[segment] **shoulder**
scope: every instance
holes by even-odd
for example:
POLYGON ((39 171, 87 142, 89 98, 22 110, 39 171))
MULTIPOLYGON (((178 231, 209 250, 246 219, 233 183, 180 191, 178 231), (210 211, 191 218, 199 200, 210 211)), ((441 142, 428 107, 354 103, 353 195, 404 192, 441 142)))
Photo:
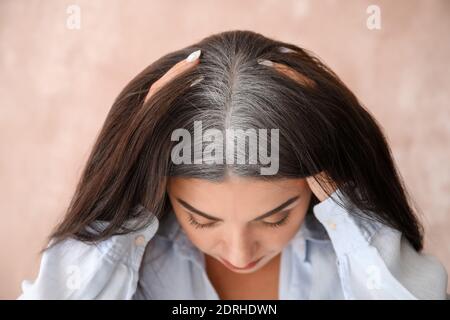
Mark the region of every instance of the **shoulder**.
POLYGON ((17 299, 89 299, 112 298, 128 298, 132 293, 132 288, 136 281, 139 267, 146 245, 157 231, 159 223, 156 217, 152 216, 148 225, 140 230, 127 234, 114 236, 97 244, 90 244, 73 239, 66 239, 52 246, 53 240, 49 245, 48 249, 42 254, 38 276, 33 282, 26 280, 22 282, 22 293, 17 299), (117 289, 128 288, 121 290, 114 290, 115 285, 117 289))
POLYGON ((336 202, 347 201, 338 189, 332 196, 314 207, 314 214, 324 227, 330 238, 340 264, 340 272, 347 286, 348 291, 354 291, 348 296, 387 298, 445 299, 447 286, 447 271, 435 257, 416 251, 402 233, 380 222, 368 218, 354 206, 348 203, 345 209, 336 202))
POLYGON ((446 294, 448 278, 447 271, 439 260, 435 257, 428 253, 416 251, 407 239, 401 232, 387 226, 383 226, 373 236, 371 243, 379 252, 385 264, 394 277, 419 299, 439 299, 446 298, 446 294))

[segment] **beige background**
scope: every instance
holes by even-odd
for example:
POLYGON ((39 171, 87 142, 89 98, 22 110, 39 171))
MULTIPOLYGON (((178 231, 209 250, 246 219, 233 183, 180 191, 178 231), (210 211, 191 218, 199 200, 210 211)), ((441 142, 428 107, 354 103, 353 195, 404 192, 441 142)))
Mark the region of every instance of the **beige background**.
POLYGON ((248 29, 313 50, 336 71, 382 124, 401 172, 412 195, 424 214, 423 220, 427 230, 426 249, 440 259, 450 271, 450 123, 449 91, 450 77, 450 1, 359 1, 302 1, 298 0, 210 1, 10 1, 0 0, 0 270, 0 298, 15 298, 20 292, 20 280, 36 277, 39 264, 38 250, 51 227, 57 220, 68 203, 79 174, 97 133, 116 95, 132 77, 161 55, 197 41, 213 33, 234 29, 248 29), (79 4, 81 11, 81 30, 71 30, 66 27, 67 7, 71 4, 79 4), (372 3, 381 7, 381 30, 368 30, 366 9, 372 3))

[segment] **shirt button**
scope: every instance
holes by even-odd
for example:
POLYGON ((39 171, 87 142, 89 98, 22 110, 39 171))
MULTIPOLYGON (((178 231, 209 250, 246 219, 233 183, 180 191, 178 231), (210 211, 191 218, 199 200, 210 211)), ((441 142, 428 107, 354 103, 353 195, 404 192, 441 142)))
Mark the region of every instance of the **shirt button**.
POLYGON ((142 235, 138 235, 137 237, 136 235, 135 241, 135 245, 140 246, 144 245, 145 241, 145 237, 142 235))

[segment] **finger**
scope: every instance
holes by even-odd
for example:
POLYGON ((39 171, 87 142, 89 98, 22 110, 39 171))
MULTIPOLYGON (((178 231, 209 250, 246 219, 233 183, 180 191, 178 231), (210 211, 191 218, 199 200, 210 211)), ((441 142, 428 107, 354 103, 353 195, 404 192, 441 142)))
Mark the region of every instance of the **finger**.
POLYGON ((284 73, 285 74, 296 81, 310 87, 314 86, 314 82, 310 79, 291 68, 283 64, 278 63, 274 63, 274 67, 280 72, 284 73))
POLYGON ((161 88, 176 77, 185 71, 191 68, 199 63, 199 58, 202 50, 197 50, 190 54, 187 58, 180 61, 173 66, 159 79, 152 84, 146 97, 144 103, 152 96, 161 88))
POLYGON ((315 82, 292 68, 286 65, 268 60, 264 59, 258 59, 259 64, 267 66, 272 67, 278 71, 289 77, 295 81, 307 87, 315 87, 315 82))
POLYGON ((170 69, 159 79, 154 83, 152 85, 149 91, 149 93, 146 99, 147 100, 156 92, 162 87, 169 82, 178 75, 199 63, 199 59, 198 58, 200 54, 200 49, 190 55, 185 59, 181 61, 176 64, 170 69))
POLYGON ((306 178, 308 184, 310 188, 317 198, 321 201, 325 200, 328 196, 330 194, 334 193, 338 187, 337 186, 324 171, 323 171, 315 175, 306 178))
POLYGON ((306 178, 308 185, 310 189, 313 193, 319 200, 319 201, 323 201, 327 196, 325 192, 318 182, 316 181, 314 176, 312 176, 306 178))

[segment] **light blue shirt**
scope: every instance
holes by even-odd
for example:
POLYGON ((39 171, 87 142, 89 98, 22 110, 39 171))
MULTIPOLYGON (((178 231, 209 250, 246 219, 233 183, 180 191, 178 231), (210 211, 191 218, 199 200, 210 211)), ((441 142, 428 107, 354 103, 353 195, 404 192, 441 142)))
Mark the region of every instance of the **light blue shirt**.
MULTIPOLYGON (((416 252, 401 233, 378 222, 362 218, 358 209, 354 207, 348 211, 334 201, 345 200, 338 189, 329 198, 313 207, 313 214, 308 215, 301 227, 281 253, 279 285, 279 299, 446 299, 447 274, 441 263, 432 256, 416 252)), ((23 292, 19 299, 220 299, 206 274, 204 255, 189 240, 172 211, 160 221, 148 211, 153 220, 148 227, 138 232, 115 236, 97 245, 89 245, 72 239, 66 240, 45 252, 42 258, 39 275, 33 283, 25 280, 22 284, 23 292)), ((139 205, 138 210, 147 210, 139 205)))
MULTIPOLYGON (((162 226, 155 236, 148 245, 142 262, 137 290, 133 298, 138 299, 219 299, 218 295, 206 274, 204 253, 194 246, 178 223, 175 214, 171 213, 163 222, 162 226)), ((337 261, 331 243, 327 237, 325 231, 313 216, 308 216, 305 222, 281 253, 279 283, 279 299, 344 298, 336 265, 337 261)))

